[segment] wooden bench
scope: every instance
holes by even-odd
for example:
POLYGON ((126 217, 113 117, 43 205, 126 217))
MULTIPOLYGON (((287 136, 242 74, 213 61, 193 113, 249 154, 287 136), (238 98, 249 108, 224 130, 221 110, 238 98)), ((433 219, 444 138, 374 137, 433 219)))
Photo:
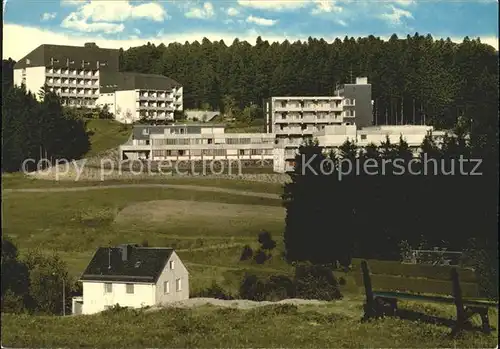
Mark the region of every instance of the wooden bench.
POLYGON ((492 329, 489 322, 488 308, 498 308, 498 303, 485 300, 463 299, 458 274, 456 268, 451 268, 452 296, 431 296, 400 292, 378 291, 373 290, 368 266, 366 261, 362 261, 361 265, 366 298, 364 319, 377 318, 387 315, 397 315, 398 310, 397 303, 397 299, 447 304, 454 304, 456 307, 457 315, 452 334, 456 334, 462 330, 471 328, 469 320, 474 314, 479 314, 482 321, 482 331, 486 333, 490 333, 492 329))

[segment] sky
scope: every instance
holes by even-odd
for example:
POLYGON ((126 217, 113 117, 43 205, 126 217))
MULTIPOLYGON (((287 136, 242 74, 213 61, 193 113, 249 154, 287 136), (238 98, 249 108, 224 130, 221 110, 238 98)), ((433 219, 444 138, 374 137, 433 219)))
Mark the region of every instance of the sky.
POLYGON ((153 0, 131 1, 105 0, 3 0, 3 58, 20 59, 41 44, 82 45, 86 42, 94 42, 102 48, 127 48, 144 45, 148 42, 167 45, 172 42, 201 41, 205 37, 212 41, 223 39, 229 46, 235 38, 254 44, 258 36, 271 42, 306 40, 309 36, 324 39, 330 43, 336 38, 368 36, 372 35, 387 39, 394 33, 401 37, 416 34, 430 34, 435 38, 450 38, 456 42, 461 42, 465 36, 480 39, 498 50, 498 0, 455 1, 445 0, 440 1, 420 0, 365 1, 359 0, 223 0, 201 1, 177 0, 163 1, 153 0))

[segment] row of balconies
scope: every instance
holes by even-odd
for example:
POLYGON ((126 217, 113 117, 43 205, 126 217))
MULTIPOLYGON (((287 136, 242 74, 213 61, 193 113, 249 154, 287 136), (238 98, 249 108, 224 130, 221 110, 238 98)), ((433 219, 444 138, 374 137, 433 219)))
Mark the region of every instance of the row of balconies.
POLYGON ((82 70, 54 69, 56 70, 52 69, 48 68, 50 69, 46 69, 46 75, 57 76, 84 76, 88 77, 97 78, 99 77, 99 70, 82 70))
POLYGON ((81 85, 88 86, 95 86, 96 88, 100 85, 99 84, 97 80, 84 79, 80 80, 63 80, 59 79, 55 80, 50 78, 45 80, 48 85, 67 86, 81 85))
POLYGON ((299 117, 295 117, 277 118, 273 121, 276 123, 283 124, 297 123, 299 124, 306 123, 314 123, 337 122, 342 122, 343 117, 342 116, 342 115, 337 116, 335 115, 331 115, 327 116, 319 116, 315 117, 311 116, 301 118, 299 117))
POLYGON ((160 100, 161 101, 165 101, 172 102, 174 99, 175 98, 171 95, 161 95, 157 96, 137 96, 137 100, 144 101, 156 101, 160 100))
POLYGON ((342 111, 344 107, 340 106, 322 106, 307 105, 303 106, 276 106, 274 109, 275 112, 292 111, 327 111, 327 112, 332 111, 342 111))
POLYGON ((65 106, 78 106, 91 107, 95 107, 96 105, 94 100, 78 99, 72 99, 64 100, 64 98, 61 102, 62 105, 65 106))
POLYGON ((311 134, 317 132, 322 128, 318 127, 309 127, 305 128, 297 127, 286 127, 282 129, 277 129, 275 133, 278 134, 298 134, 296 135, 311 134))

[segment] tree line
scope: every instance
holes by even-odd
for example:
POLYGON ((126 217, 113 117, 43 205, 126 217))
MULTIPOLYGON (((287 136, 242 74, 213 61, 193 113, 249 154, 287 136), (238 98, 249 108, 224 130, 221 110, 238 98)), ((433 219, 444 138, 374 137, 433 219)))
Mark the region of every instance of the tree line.
MULTIPOLYGON (((434 40, 430 34, 425 36, 417 34, 403 38, 393 35, 387 42, 371 35, 367 37, 337 39, 331 44, 322 39, 310 38, 306 41, 273 43, 257 38, 255 46, 236 38, 230 46, 221 40, 212 42, 205 38, 201 41, 156 46, 149 44, 120 51, 120 65, 122 70, 166 75, 180 82, 184 88, 184 105, 186 109, 195 108, 232 109, 235 101, 240 109, 252 105, 261 106, 264 98, 280 95, 332 95, 337 85, 352 82, 357 76, 367 76, 372 86, 372 98, 374 102, 374 117, 377 124, 414 124, 429 123, 441 127, 452 127, 458 116, 466 113, 482 93, 481 87, 484 83, 495 84, 498 79, 498 54, 493 47, 465 37, 461 44, 454 43, 449 39, 434 40)), ((475 115, 480 120, 482 115, 475 115)))
POLYGON ((40 92, 43 96, 43 101, 38 101, 35 96, 23 87, 13 87, 6 82, 7 90, 3 90, 2 97, 3 108, 2 113, 2 172, 13 172, 21 170, 23 162, 27 159, 34 159, 26 165, 26 170, 36 170, 40 159, 47 159, 45 166, 55 163, 57 159, 65 159, 70 160, 79 158, 91 148, 85 120, 76 113, 68 108, 63 108, 59 97, 51 92, 45 92, 44 88, 40 92))
MULTIPOLYGON (((353 257, 393 260, 400 259, 401 244, 416 248, 424 243, 430 248, 437 247, 455 251, 466 251, 482 260, 476 267, 484 273, 486 281, 498 280, 497 256, 498 142, 491 138, 490 143, 484 143, 484 134, 474 134, 461 118, 453 133, 444 137, 442 145, 438 146, 431 134, 424 139, 419 155, 416 159, 404 139, 393 145, 388 139, 379 145, 372 144, 364 149, 357 149, 355 144, 347 140, 337 152, 326 153, 312 140, 300 148, 291 182, 284 186, 283 201, 286 211, 284 238, 286 258, 289 262, 311 262, 318 265, 331 264, 349 266, 353 257), (358 170, 349 171, 349 166, 357 166, 358 170)), ((499 283, 495 281, 488 292, 496 290, 499 283)))
POLYGON ((45 255, 37 250, 30 251, 24 256, 20 258, 16 245, 5 235, 2 239, 2 250, 1 265, 2 271, 1 294, 1 313, 8 312, 18 313, 23 312, 41 314, 63 314, 63 305, 65 305, 65 313, 70 315, 72 298, 82 293, 81 285, 69 277, 65 263, 56 255, 45 255))

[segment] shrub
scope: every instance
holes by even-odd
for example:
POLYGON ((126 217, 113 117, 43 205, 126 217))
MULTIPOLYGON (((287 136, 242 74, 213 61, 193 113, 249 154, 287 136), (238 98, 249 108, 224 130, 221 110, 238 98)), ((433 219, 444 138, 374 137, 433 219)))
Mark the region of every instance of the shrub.
POLYGON ((219 299, 226 300, 232 300, 235 298, 228 293, 220 286, 215 282, 213 282, 211 286, 207 288, 197 292, 195 292, 190 296, 193 297, 202 297, 219 299))
POLYGON ((277 301, 290 298, 293 298, 295 293, 293 281, 289 278, 285 276, 272 276, 268 278, 260 279, 255 275, 246 273, 240 287, 240 298, 258 301, 277 301))
POLYGON ((251 259, 253 256, 253 251, 251 247, 249 245, 245 245, 242 252, 240 259, 240 261, 243 261, 251 259))
POLYGON ((306 299, 330 300, 339 299, 342 297, 337 279, 334 277, 332 269, 330 266, 300 264, 296 266, 294 284, 295 282, 295 287, 296 297, 306 299))
POLYGON ((276 243, 272 238, 270 233, 266 231, 262 231, 258 236, 258 241, 261 245, 261 248, 264 250, 271 250, 275 248, 276 247, 276 243))
POLYGON ((2 296, 1 301, 1 312, 4 313, 21 313, 24 309, 24 299, 21 295, 16 295, 12 290, 8 289, 2 296))
POLYGON ((261 301, 265 300, 265 283, 261 280, 258 279, 256 275, 245 273, 245 275, 240 286, 239 294, 241 298, 251 300, 257 301, 261 301))
POLYGON ((254 257, 254 261, 258 264, 263 264, 272 257, 262 250, 258 250, 255 256, 254 257))

